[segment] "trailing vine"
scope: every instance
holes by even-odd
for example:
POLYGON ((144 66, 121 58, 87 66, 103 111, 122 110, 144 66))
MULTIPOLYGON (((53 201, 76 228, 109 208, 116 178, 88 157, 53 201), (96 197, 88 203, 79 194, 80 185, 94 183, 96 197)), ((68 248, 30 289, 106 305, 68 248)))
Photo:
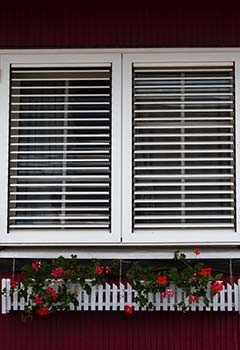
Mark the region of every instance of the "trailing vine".
MULTIPOLYGON (((35 314, 42 316, 59 311, 66 311, 70 309, 70 304, 74 305, 75 309, 78 305, 78 292, 79 284, 87 293, 91 293, 91 285, 99 285, 105 283, 113 271, 115 271, 116 261, 110 266, 104 264, 99 261, 93 261, 89 264, 82 266, 74 255, 71 259, 66 259, 61 256, 53 261, 45 261, 37 260, 29 264, 23 266, 21 282, 11 279, 11 294, 17 289, 20 297, 24 297, 27 302, 24 314, 26 318, 31 317, 35 314)), ((174 293, 173 286, 182 289, 186 296, 185 300, 175 304, 175 309, 183 311, 187 311, 192 303, 201 302, 208 306, 209 300, 207 293, 209 286, 213 295, 221 291, 224 287, 221 280, 222 274, 213 275, 210 267, 205 267, 203 263, 198 262, 186 259, 186 255, 177 250, 173 255, 177 266, 161 272, 155 271, 154 267, 138 264, 129 269, 126 276, 137 292, 135 300, 141 307, 145 306, 150 310, 153 305, 148 302, 148 294, 160 292, 162 298, 175 298, 174 293)), ((125 312, 132 314, 132 309, 131 305, 125 305, 125 312)), ((200 253, 200 250, 195 248, 194 253, 196 258, 200 253)), ((5 289, 2 294, 7 294, 5 289)))

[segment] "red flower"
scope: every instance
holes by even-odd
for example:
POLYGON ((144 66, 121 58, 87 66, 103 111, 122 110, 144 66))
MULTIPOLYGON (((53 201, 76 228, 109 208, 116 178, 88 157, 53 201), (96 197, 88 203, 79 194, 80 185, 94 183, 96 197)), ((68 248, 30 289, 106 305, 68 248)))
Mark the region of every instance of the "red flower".
POLYGON ((198 296, 190 295, 189 297, 189 301, 190 303, 195 302, 196 302, 200 299, 199 298, 198 296))
POLYGON ((15 280, 11 280, 11 288, 13 289, 17 288, 18 284, 15 280))
POLYGON ((202 276, 203 276, 211 275, 211 268, 203 268, 201 269, 199 274, 202 276))
POLYGON ((200 254, 200 249, 199 248, 195 248, 194 251, 194 253, 196 256, 200 254))
POLYGON ((175 296, 174 295, 174 291, 172 289, 168 289, 167 291, 167 295, 171 297, 175 296))
POLYGON ((99 266, 96 266, 95 271, 97 275, 102 275, 104 270, 104 268, 99 266))
POLYGON ((174 291, 171 289, 169 289, 161 293, 162 297, 163 298, 167 298, 169 295, 169 297, 173 297, 174 295, 174 291))
POLYGON ((50 311, 49 311, 48 307, 41 307, 37 312, 40 316, 44 316, 48 314, 49 314, 50 311))
POLYGON ((51 295, 52 298, 55 302, 57 299, 57 295, 56 291, 51 288, 48 288, 46 291, 47 294, 51 295))
POLYGON ((36 296, 35 298, 35 302, 37 305, 41 305, 43 303, 42 298, 43 297, 36 296))
POLYGON ((132 314, 133 313, 132 306, 128 305, 126 305, 124 309, 125 312, 129 314, 132 314))
POLYGON ((61 278, 63 275, 63 269, 60 267, 53 269, 51 273, 51 276, 55 278, 61 278))
POLYGON ((109 266, 105 266, 105 272, 107 275, 110 271, 110 270, 109 266))
POLYGON ((166 285, 167 283, 167 276, 159 276, 157 279, 157 284, 160 285, 166 285))
POLYGON ((37 272, 38 272, 38 271, 41 266, 41 261, 36 261, 32 263, 32 269, 37 272))
POLYGON ((215 294, 216 294, 224 289, 224 284, 223 286, 222 281, 216 281, 212 283, 211 288, 212 292, 215 294))
POLYGON ((162 297, 163 298, 167 298, 167 292, 165 291, 161 293, 162 297))

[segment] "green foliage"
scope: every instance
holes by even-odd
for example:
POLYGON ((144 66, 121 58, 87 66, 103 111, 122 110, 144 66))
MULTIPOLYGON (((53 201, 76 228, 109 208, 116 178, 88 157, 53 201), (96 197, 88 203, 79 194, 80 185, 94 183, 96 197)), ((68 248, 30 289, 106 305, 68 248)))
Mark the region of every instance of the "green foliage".
POLYGON ((207 291, 209 286, 216 281, 220 280, 222 278, 222 274, 218 274, 213 277, 210 268, 206 267, 201 263, 192 263, 192 261, 186 259, 186 255, 178 251, 174 252, 174 260, 178 263, 178 268, 172 268, 167 271, 156 273, 152 267, 138 265, 133 267, 127 274, 130 281, 133 285, 137 292, 136 301, 141 306, 145 306, 149 307, 148 302, 148 293, 153 293, 160 292, 163 298, 170 297, 174 297, 174 292, 170 287, 173 285, 182 290, 186 296, 187 302, 182 301, 176 304, 175 303, 175 308, 184 312, 188 310, 192 302, 196 302, 200 300, 206 305, 210 304, 207 295, 207 291))
MULTIPOLYGON (((104 283, 106 280, 106 276, 109 272, 109 267, 105 266, 99 261, 94 261, 90 264, 84 265, 80 265, 77 260, 77 257, 72 255, 72 259, 66 259, 61 256, 54 260, 50 261, 36 261, 31 264, 24 265, 22 269, 23 277, 21 283, 17 286, 20 297, 24 297, 28 301, 25 310, 25 318, 31 317, 35 313, 41 316, 50 313, 69 310, 70 304, 71 303, 76 307, 79 305, 77 297, 78 286, 80 285, 87 293, 91 293, 91 285, 98 285, 104 283)), ((14 288, 13 286, 12 291, 13 293, 14 288)))
MULTIPOLYGON (((71 303, 76 308, 78 305, 78 292, 79 284, 90 295, 92 285, 99 285, 105 282, 111 269, 111 275, 118 279, 119 265, 119 261, 113 261, 111 267, 105 265, 100 261, 94 260, 90 263, 86 264, 80 264, 76 256, 72 255, 71 259, 66 259, 61 256, 51 261, 36 261, 31 264, 25 265, 22 269, 23 277, 20 283, 12 280, 11 288, 11 294, 17 287, 20 297, 24 297, 27 302, 25 310, 25 317, 31 317, 35 314, 42 316, 53 312, 69 310, 71 303)), ((148 302, 148 293, 155 293, 160 292, 163 298, 174 298, 173 285, 182 289, 186 296, 186 300, 175 304, 176 310, 187 311, 192 303, 200 300, 207 306, 209 302, 207 294, 208 287, 211 286, 212 293, 215 294, 222 290, 223 286, 220 280, 223 275, 212 276, 211 268, 205 266, 201 263, 186 259, 186 255, 177 250, 174 254, 174 258, 177 267, 172 268, 165 271, 156 272, 153 267, 139 264, 135 264, 127 273, 127 277, 137 292, 135 300, 141 307, 145 306, 150 310, 153 305, 148 302)), ((196 256, 200 254, 199 248, 195 248, 194 252, 196 256)), ((6 294, 6 289, 1 293, 6 294)))

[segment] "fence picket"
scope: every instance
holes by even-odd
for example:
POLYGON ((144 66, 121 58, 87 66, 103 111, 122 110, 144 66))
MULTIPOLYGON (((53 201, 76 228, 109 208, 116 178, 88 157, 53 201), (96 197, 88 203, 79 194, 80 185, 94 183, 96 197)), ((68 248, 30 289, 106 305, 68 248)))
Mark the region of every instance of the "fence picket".
POLYGON ((119 284, 120 298, 120 310, 123 311, 125 306, 125 286, 121 283, 119 284))
POLYGON ((110 310, 110 299, 111 289, 109 284, 107 283, 106 282, 105 297, 105 310, 110 310))
POLYGON ((239 293, 238 295, 239 288, 237 284, 235 282, 234 284, 234 310, 236 311, 240 311, 239 298, 239 293))
POLYGON ((225 296, 226 292, 224 287, 224 290, 219 293, 220 295, 220 311, 225 311, 226 304, 225 301, 225 296))
POLYGON ((97 306, 99 311, 102 311, 103 309, 103 285, 99 285, 98 288, 98 295, 97 306))
POLYGON ((83 294, 84 303, 83 307, 85 311, 87 311, 89 306, 89 296, 85 290, 84 289, 83 294))
POLYGON ((116 311, 118 306, 117 297, 118 289, 116 285, 117 284, 113 284, 112 289, 112 310, 116 311))
POLYGON ((229 284, 227 284, 227 309, 228 311, 232 311, 233 309, 233 302, 232 298, 233 294, 232 296, 233 289, 231 285, 229 284))
MULTIPOLYGON (((6 314, 8 312, 7 307, 7 302, 6 297, 3 293, 1 299, 2 314, 6 314)), ((6 280, 4 277, 1 281, 1 288, 2 292, 5 291, 6 287, 6 280)))
POLYGON ((90 307, 91 305, 91 310, 94 311, 96 310, 96 286, 92 286, 91 291, 91 302, 90 307))
POLYGON ((11 288, 11 281, 10 279, 6 279, 6 305, 7 311, 10 311, 11 309, 11 296, 10 292, 11 288))

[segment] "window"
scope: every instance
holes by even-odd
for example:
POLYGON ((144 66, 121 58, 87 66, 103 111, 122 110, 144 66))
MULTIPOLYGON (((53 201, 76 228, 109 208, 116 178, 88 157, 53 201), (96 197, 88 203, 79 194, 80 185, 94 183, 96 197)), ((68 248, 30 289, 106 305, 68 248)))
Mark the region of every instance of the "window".
POLYGON ((239 243, 238 224, 238 155, 237 151, 238 133, 238 83, 240 55, 229 52, 159 52, 155 54, 147 53, 91 53, 84 51, 70 54, 48 54, 2 55, 2 76, 0 90, 1 114, 1 162, 3 170, 1 174, 2 191, 1 210, 1 222, 2 242, 10 243, 55 244, 162 244, 211 243, 239 243))

